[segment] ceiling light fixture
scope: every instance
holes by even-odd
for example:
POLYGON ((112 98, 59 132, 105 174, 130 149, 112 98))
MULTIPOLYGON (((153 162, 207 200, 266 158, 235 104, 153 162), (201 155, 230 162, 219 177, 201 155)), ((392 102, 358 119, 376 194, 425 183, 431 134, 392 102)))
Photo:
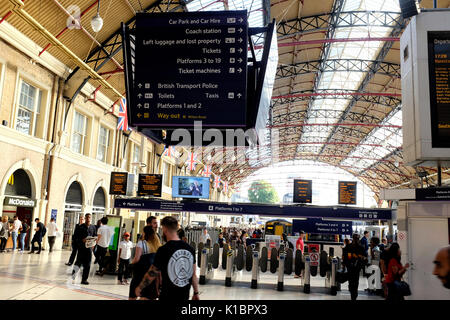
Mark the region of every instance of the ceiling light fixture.
POLYGON ((91 22, 91 26, 94 32, 99 32, 102 28, 103 24, 103 20, 100 16, 99 14, 100 4, 100 0, 98 0, 98 3, 97 14, 92 18, 91 22))

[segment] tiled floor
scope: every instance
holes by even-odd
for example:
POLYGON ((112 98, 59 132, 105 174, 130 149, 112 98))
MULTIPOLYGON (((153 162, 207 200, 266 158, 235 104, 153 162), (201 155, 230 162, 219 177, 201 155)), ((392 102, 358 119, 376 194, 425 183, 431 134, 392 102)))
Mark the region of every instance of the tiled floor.
MULTIPOLYGON (((56 251, 50 254, 43 250, 40 255, 24 253, 0 253, 0 300, 122 300, 128 298, 129 287, 124 285, 118 285, 116 276, 106 275, 102 278, 95 275, 96 266, 92 265, 88 286, 80 285, 80 272, 74 283, 70 276, 72 268, 64 265, 70 255, 69 251, 56 251)), ((225 272, 219 267, 215 272, 214 277, 205 285, 200 285, 200 299, 205 300, 258 300, 262 299, 273 300, 306 300, 310 299, 329 300, 349 300, 350 296, 346 285, 342 285, 342 291, 338 292, 337 296, 330 296, 325 286, 325 278, 317 277, 311 277, 311 294, 304 294, 299 280, 292 276, 285 276, 284 291, 276 291, 277 275, 269 272, 260 274, 258 289, 250 289, 251 273, 244 271, 238 272, 232 287, 224 287, 225 272)), ((358 300, 380 300, 380 297, 365 294, 364 290, 368 281, 361 277, 358 300)))

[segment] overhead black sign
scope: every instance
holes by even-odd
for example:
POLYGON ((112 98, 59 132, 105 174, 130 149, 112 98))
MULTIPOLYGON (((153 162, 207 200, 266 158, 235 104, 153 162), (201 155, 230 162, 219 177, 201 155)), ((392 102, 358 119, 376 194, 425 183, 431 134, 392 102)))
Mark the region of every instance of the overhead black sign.
POLYGON ((138 187, 138 193, 136 193, 140 196, 148 196, 161 197, 162 187, 162 175, 160 174, 139 174, 138 187))
POLYGON ((145 13, 137 14, 136 25, 135 75, 133 89, 133 100, 130 107, 131 125, 160 128, 194 127, 194 121, 202 121, 202 127, 246 127, 247 47, 247 11, 223 11, 221 12, 197 12, 145 13))
POLYGON ((127 185, 128 173, 126 172, 112 172, 111 174, 109 195, 126 195, 127 193, 127 185))
POLYGON ((357 201, 357 182, 345 181, 339 181, 338 190, 339 188, 338 197, 338 203, 341 204, 345 204, 356 205, 357 201))
POLYGON ((293 201, 295 203, 311 203, 312 201, 312 180, 306 180, 294 179, 293 201))
POLYGON ((115 199, 115 208, 119 208, 154 211, 181 212, 191 212, 213 214, 220 214, 236 216, 237 215, 254 215, 272 217, 284 217, 282 218, 297 217, 326 218, 353 220, 390 220, 393 212, 389 209, 373 209, 345 207, 330 207, 308 206, 286 205, 282 206, 258 204, 233 204, 205 201, 187 202, 167 201, 133 198, 131 199, 115 199))
POLYGON ((293 220, 292 232, 293 234, 298 233, 302 230, 306 233, 319 234, 337 234, 352 235, 352 221, 334 221, 311 218, 309 218, 305 220, 293 220))
POLYGON ((432 147, 437 148, 441 147, 450 148, 450 32, 428 32, 429 73, 430 85, 431 130, 432 132, 432 147))
POLYGON ((421 189, 417 189, 415 190, 416 196, 416 200, 429 201, 446 201, 450 200, 450 188, 423 188, 421 189))

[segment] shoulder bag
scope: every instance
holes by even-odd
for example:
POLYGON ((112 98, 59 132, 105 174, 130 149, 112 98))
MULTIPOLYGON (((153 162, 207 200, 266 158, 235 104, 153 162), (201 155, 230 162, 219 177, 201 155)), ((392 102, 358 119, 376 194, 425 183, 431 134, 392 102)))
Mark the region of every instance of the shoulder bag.
POLYGON ((410 296, 411 294, 411 292, 409 284, 404 281, 400 280, 401 281, 397 280, 393 283, 399 295, 404 296, 410 296))

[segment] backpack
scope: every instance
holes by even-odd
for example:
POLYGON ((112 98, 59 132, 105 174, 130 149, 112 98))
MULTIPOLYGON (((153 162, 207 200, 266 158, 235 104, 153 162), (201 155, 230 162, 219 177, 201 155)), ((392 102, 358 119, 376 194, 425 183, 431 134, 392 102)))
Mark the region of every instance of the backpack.
POLYGON ((41 233, 42 237, 44 237, 47 231, 45 226, 43 224, 42 227, 42 235, 41 233))

